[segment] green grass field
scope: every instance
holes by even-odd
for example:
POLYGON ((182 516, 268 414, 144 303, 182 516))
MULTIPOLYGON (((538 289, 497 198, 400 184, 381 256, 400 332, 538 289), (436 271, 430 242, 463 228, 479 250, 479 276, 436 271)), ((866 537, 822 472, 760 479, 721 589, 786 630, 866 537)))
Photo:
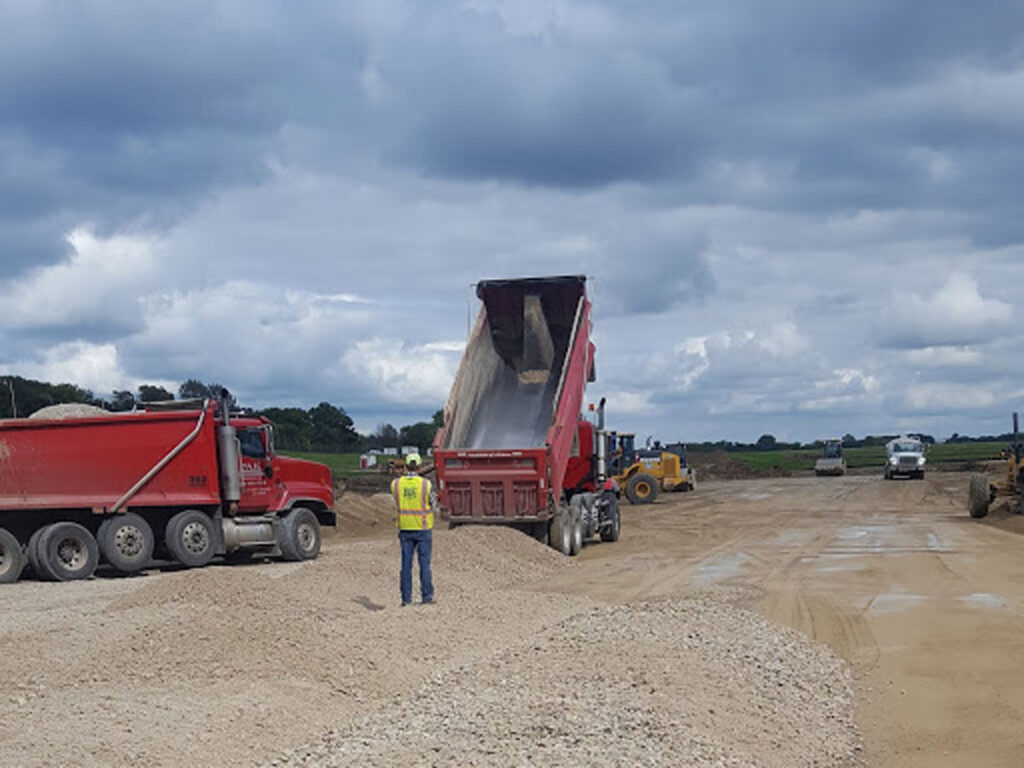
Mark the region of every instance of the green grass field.
MULTIPOLYGON (((359 469, 359 453, 325 453, 290 451, 278 451, 279 455, 314 461, 327 465, 330 469, 334 478, 346 478, 366 473, 367 471, 359 469)), ((372 474, 377 470, 370 470, 372 474)))
MULTIPOLYGON (((821 452, 816 449, 801 450, 751 451, 729 453, 730 457, 756 470, 781 470, 790 471, 813 470, 814 464, 821 452)), ((929 447, 926 454, 930 464, 936 464, 994 460, 999 459, 999 452, 1007 446, 1001 442, 936 444, 929 447)), ((314 461, 327 465, 335 478, 346 478, 367 474, 377 474, 378 470, 359 470, 359 454, 353 453, 340 454, 290 451, 279 451, 282 455, 314 461)), ((844 454, 849 468, 870 467, 882 467, 885 454, 884 446, 844 449, 844 454)), ((702 454, 695 452, 691 456, 691 462, 695 465, 701 464, 702 454)))
MULTIPOLYGON (((732 452, 730 457, 754 469, 766 470, 773 469, 796 471, 813 469, 815 461, 820 455, 820 451, 816 449, 732 452)), ((999 459, 999 452, 1007 446, 1000 442, 937 444, 927 447, 926 456, 930 464, 958 463, 962 462, 995 460, 999 459)), ((868 467, 883 467, 886 450, 881 446, 858 448, 846 448, 843 452, 849 468, 868 467)))

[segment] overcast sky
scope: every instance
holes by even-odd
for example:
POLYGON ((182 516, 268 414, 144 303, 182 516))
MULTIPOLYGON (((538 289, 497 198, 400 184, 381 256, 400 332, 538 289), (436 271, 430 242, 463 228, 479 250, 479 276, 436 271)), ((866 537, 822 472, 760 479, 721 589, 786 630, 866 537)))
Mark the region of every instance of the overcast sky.
POLYGON ((798 439, 918 430, 938 436, 1006 432, 1011 409, 1024 409, 1024 5, 1017 0, 698 1, 448 0, 297 3, 252 1, 83 2, 0 1, 0 373, 79 384, 101 395, 151 382, 174 388, 187 377, 222 382, 247 406, 340 404, 364 431, 426 419, 445 401, 466 334, 472 283, 483 278, 578 273, 591 277, 598 376, 587 397, 608 396, 611 425, 664 439, 798 439))

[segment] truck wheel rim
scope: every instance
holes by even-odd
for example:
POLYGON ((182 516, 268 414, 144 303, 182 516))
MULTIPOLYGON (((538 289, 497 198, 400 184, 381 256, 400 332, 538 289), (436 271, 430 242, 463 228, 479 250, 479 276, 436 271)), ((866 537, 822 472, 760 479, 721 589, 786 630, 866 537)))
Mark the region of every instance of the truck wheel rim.
POLYGON ((297 527, 296 534, 297 542, 301 550, 308 552, 314 550, 316 538, 314 529, 312 525, 308 523, 302 523, 297 527))
POLYGON ((56 549, 56 558, 61 567, 69 571, 76 571, 81 569, 88 563, 88 553, 83 542, 79 539, 70 537, 66 537, 58 542, 56 549))
POLYGON ((14 563, 14 559, 10 554, 7 549, 1 542, 0 545, 0 575, 7 573, 12 568, 14 563))
POLYGON ((114 541, 115 547, 120 554, 126 557, 131 558, 136 557, 142 553, 144 537, 141 530, 135 526, 130 525, 126 525, 117 529, 114 536, 114 541))
POLYGON ((205 552, 209 546, 209 536, 206 526, 197 522, 193 522, 186 525, 182 532, 182 543, 189 552, 195 554, 200 554, 205 552))
POLYGON ((651 487, 645 482, 641 482, 637 484, 636 489, 638 494, 641 498, 645 498, 650 495, 651 491, 651 487))

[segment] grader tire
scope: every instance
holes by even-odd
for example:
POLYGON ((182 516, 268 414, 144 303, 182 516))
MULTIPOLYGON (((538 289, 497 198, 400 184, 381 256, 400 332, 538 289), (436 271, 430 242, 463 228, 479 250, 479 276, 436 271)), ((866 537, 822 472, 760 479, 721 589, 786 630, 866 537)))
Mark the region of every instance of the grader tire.
POLYGON ((654 477, 646 473, 638 473, 629 480, 626 487, 626 493, 627 497, 632 504, 644 504, 653 503, 657 497, 658 493, 658 484, 654 477))
POLYGON ((970 477, 969 494, 969 510, 971 518, 984 518, 988 513, 990 497, 990 490, 987 476, 975 474, 970 477))

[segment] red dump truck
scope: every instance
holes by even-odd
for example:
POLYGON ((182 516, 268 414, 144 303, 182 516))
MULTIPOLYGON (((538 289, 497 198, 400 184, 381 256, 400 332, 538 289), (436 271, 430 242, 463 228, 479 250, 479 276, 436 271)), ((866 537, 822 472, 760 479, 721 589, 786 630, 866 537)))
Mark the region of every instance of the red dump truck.
POLYGON ((616 487, 605 477, 603 422, 596 427, 580 418, 585 385, 594 379, 594 346, 590 340, 590 309, 584 276, 481 281, 475 288, 482 305, 443 413, 444 419, 433 445, 441 518, 453 525, 479 523, 514 525, 570 556, 580 551, 584 539, 599 532, 604 540, 617 540, 620 528, 616 487))
POLYGON ((319 554, 321 525, 334 525, 333 486, 329 468, 320 464, 275 455, 270 422, 263 417, 231 416, 224 400, 150 404, 144 412, 56 420, 18 419, 0 421, 0 583, 17 581, 26 562, 40 579, 61 581, 88 578, 102 559, 121 572, 134 572, 148 565, 155 550, 188 567, 203 566, 218 554, 241 559, 256 553, 279 554, 289 560, 313 559, 319 554))

